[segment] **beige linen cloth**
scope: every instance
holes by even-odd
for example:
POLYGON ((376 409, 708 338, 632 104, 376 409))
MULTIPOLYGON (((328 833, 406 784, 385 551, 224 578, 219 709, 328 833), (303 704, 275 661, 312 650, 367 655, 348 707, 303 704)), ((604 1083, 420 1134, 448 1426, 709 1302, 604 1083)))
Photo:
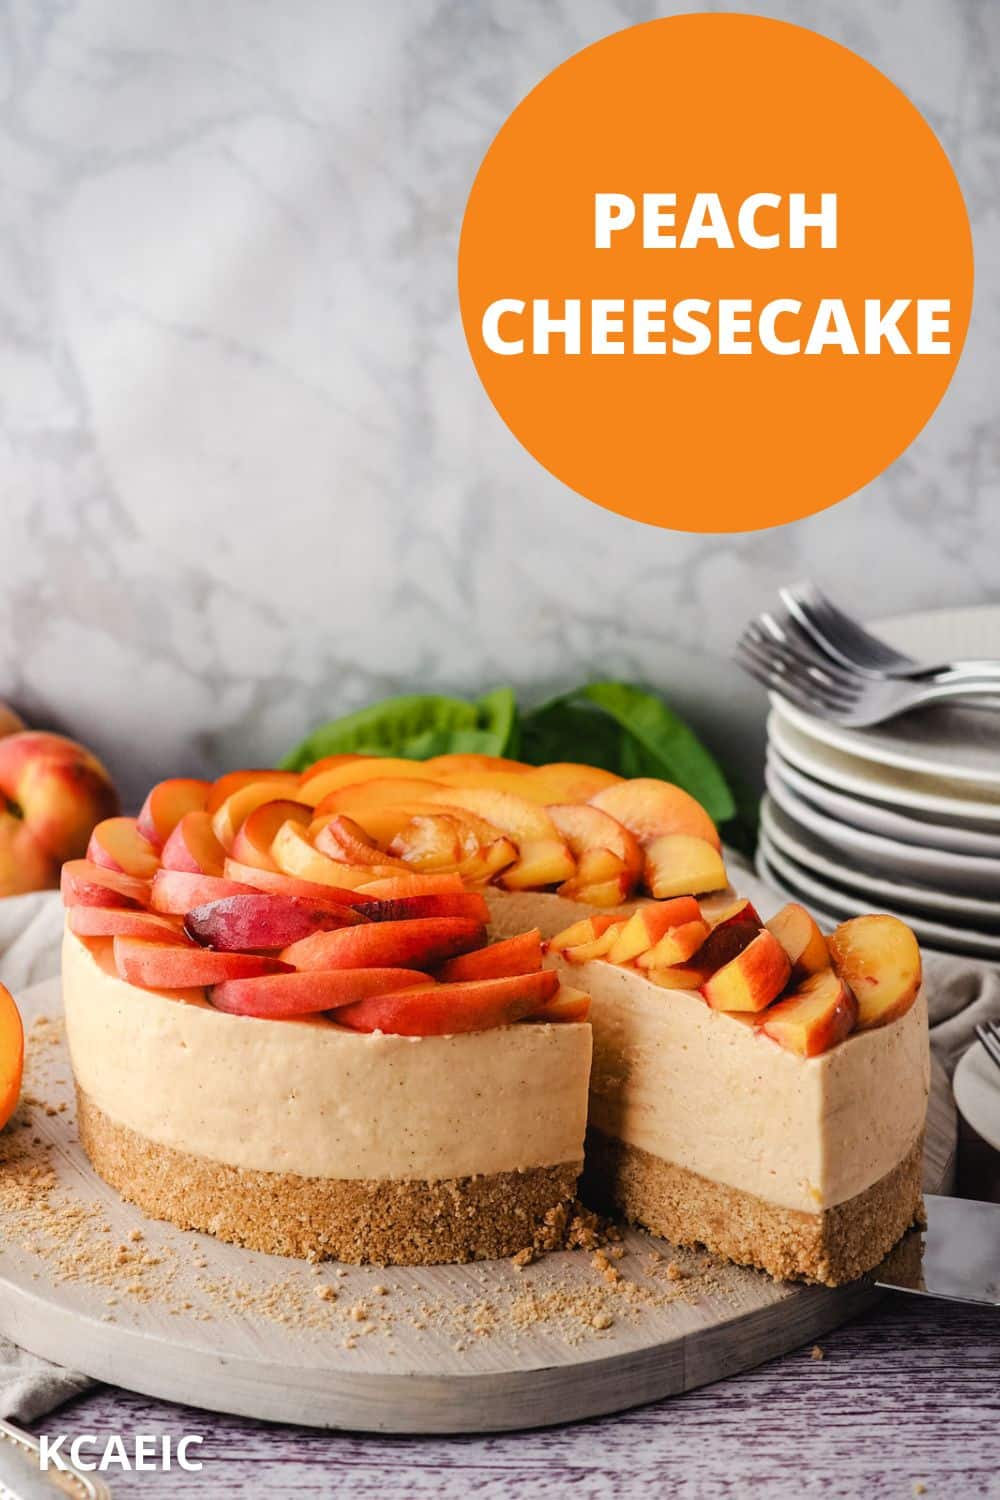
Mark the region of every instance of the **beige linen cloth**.
MULTIPOLYGON (((950 1077, 960 1057, 974 1039, 974 1024, 988 1017, 1000 1019, 1000 970, 973 960, 930 954, 924 957, 930 1003, 932 1047, 950 1077)), ((15 994, 58 973, 63 908, 56 892, 0 900, 0 980, 15 994)), ((0 1337, 0 1416, 29 1422, 92 1386, 87 1376, 62 1369, 27 1353, 0 1337)), ((739 869, 738 887, 752 899, 766 917, 782 902, 743 866, 737 855, 730 857, 730 868, 739 869)), ((0 1248, 0 1274, 4 1265, 0 1248)))

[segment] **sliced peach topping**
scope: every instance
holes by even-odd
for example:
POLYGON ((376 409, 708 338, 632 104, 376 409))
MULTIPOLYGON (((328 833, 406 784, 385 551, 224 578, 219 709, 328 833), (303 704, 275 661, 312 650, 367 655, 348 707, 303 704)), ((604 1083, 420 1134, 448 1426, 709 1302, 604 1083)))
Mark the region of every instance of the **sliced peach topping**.
POLYGON ((608 955, 610 961, 619 964, 627 963, 654 947, 670 929, 700 921, 702 916, 695 898, 685 896, 666 901, 644 903, 632 915, 618 933, 608 955))
POLYGON ((139 832, 136 818, 114 817, 102 821, 95 826, 90 836, 86 857, 94 863, 140 879, 151 879, 159 865, 159 851, 139 832))
POLYGON ((23 1072, 24 1046, 23 1028, 19 1012, 11 994, 4 986, 0 985, 0 1130, 4 1127, 13 1115, 19 1100, 23 1072))
POLYGON ((921 985, 922 967, 919 947, 913 932, 897 918, 887 915, 865 915, 839 925, 827 941, 834 968, 851 990, 858 1002, 857 1029, 865 1030, 888 1024, 904 1015, 916 1000, 921 985))
POLYGON ((787 903, 765 925, 779 941, 787 954, 792 967, 792 976, 796 980, 830 967, 831 961, 825 938, 811 915, 799 903, 787 903))
POLYGON ((684 834, 659 835, 644 847, 646 883, 652 895, 658 899, 685 894, 701 895, 728 888, 728 878, 721 856, 712 844, 701 838, 684 834))
POLYGON ((636 962, 640 969, 660 969, 686 963, 702 946, 709 933, 708 924, 699 918, 670 928, 652 948, 638 955, 636 962))
POLYGON ((163 868, 221 877, 224 873, 225 851, 215 835, 210 814, 206 811, 197 810, 185 814, 176 825, 163 848, 161 862, 163 868))
POLYGON ((714 973, 702 986, 702 995, 715 1010, 759 1012, 763 1010, 779 996, 789 980, 791 968, 788 958, 777 939, 766 928, 761 930, 743 950, 714 973))
POLYGON ((138 831, 156 848, 162 848, 176 825, 187 812, 205 809, 211 786, 207 781, 190 778, 173 778, 159 783, 152 788, 143 804, 137 819, 138 831))
POLYGON ((761 1030, 780 1045, 802 1057, 813 1057, 830 1049, 847 1037, 854 1027, 858 1016, 858 1004, 851 992, 840 977, 828 968, 806 976, 794 991, 768 1008, 761 1018, 761 1030))
POLYGON ((683 834, 707 841, 717 850, 722 848, 718 832, 710 816, 698 802, 679 786, 654 778, 636 778, 618 782, 601 790, 590 799, 592 805, 606 812, 631 831, 642 846, 664 835, 683 834))
POLYGON ((320 770, 315 767, 303 774, 296 794, 297 798, 315 807, 337 791, 348 786, 359 788, 369 783, 405 780, 410 783, 426 783, 437 784, 434 771, 428 768, 428 763, 393 757, 362 759, 320 770))

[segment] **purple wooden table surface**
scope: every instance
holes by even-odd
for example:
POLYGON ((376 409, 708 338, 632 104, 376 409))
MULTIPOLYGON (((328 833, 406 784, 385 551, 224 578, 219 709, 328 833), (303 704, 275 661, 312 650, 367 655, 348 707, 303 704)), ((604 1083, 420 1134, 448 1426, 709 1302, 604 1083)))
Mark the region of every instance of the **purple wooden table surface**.
MULTIPOLYGON (((104 1388, 35 1424, 37 1433, 201 1434, 202 1473, 110 1475, 114 1497, 227 1497, 385 1496, 521 1500, 618 1496, 699 1500, 752 1494, 780 1500, 816 1496, 847 1500, 920 1495, 948 1500, 1000 1496, 1000 1312, 890 1295, 866 1315, 823 1339, 822 1361, 802 1350, 736 1378, 637 1411, 564 1428, 480 1438, 385 1438, 282 1427, 195 1411, 104 1388)), ((958 1186, 967 1196, 1000 1198, 1000 1160, 964 1132, 958 1186)))

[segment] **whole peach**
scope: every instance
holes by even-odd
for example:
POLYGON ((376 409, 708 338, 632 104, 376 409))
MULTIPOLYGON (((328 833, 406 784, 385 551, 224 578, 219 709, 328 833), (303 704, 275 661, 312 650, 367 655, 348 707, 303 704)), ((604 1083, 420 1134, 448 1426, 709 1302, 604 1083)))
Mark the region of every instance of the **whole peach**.
POLYGON ((41 731, 22 731, 0 738, 0 896, 57 885, 59 867, 64 860, 83 857, 94 824, 119 812, 118 796, 107 770, 89 750, 67 737, 41 731))

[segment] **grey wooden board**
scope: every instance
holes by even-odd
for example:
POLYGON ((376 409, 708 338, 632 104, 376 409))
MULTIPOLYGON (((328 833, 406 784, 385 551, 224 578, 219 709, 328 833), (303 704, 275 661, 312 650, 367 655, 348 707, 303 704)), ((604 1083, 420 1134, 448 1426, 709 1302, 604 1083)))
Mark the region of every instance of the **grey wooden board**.
MULTIPOLYGON (((506 1261, 431 1268, 317 1268, 244 1250, 146 1218, 95 1176, 76 1141, 68 1063, 61 1044, 47 1048, 45 1079, 24 1135, 53 1166, 68 1218, 79 1212, 94 1242, 155 1260, 155 1268, 135 1273, 142 1296, 66 1273, 65 1259, 0 1229, 0 1331, 37 1354, 138 1393, 241 1416, 363 1431, 437 1434, 494 1431, 549 1425, 619 1411, 729 1376, 814 1340, 867 1306, 878 1295, 866 1280, 837 1290, 776 1283, 754 1271, 726 1266, 690 1283, 699 1298, 632 1308, 626 1299, 607 1331, 544 1320, 519 1328, 503 1317, 486 1335, 472 1332, 480 1304, 501 1308, 602 1286, 587 1254, 561 1252, 518 1272, 506 1261), (348 1309, 361 1304, 371 1316, 355 1323, 348 1309), (337 1299, 322 1301, 317 1289, 327 1286, 337 1299), (161 1279, 168 1288, 162 1295, 147 1295, 161 1279)), ((938 1192, 950 1187, 955 1148, 955 1116, 948 1083, 936 1069, 929 1117, 925 1187, 938 1192)), ((662 1273, 649 1270, 655 1252, 671 1257, 671 1248, 645 1233, 628 1231, 621 1268, 625 1278, 645 1286, 662 1273)), ((59 982, 48 982, 19 997, 26 1020, 60 1015, 59 982)), ((81 1239, 81 1263, 89 1260, 90 1246, 81 1239)))

